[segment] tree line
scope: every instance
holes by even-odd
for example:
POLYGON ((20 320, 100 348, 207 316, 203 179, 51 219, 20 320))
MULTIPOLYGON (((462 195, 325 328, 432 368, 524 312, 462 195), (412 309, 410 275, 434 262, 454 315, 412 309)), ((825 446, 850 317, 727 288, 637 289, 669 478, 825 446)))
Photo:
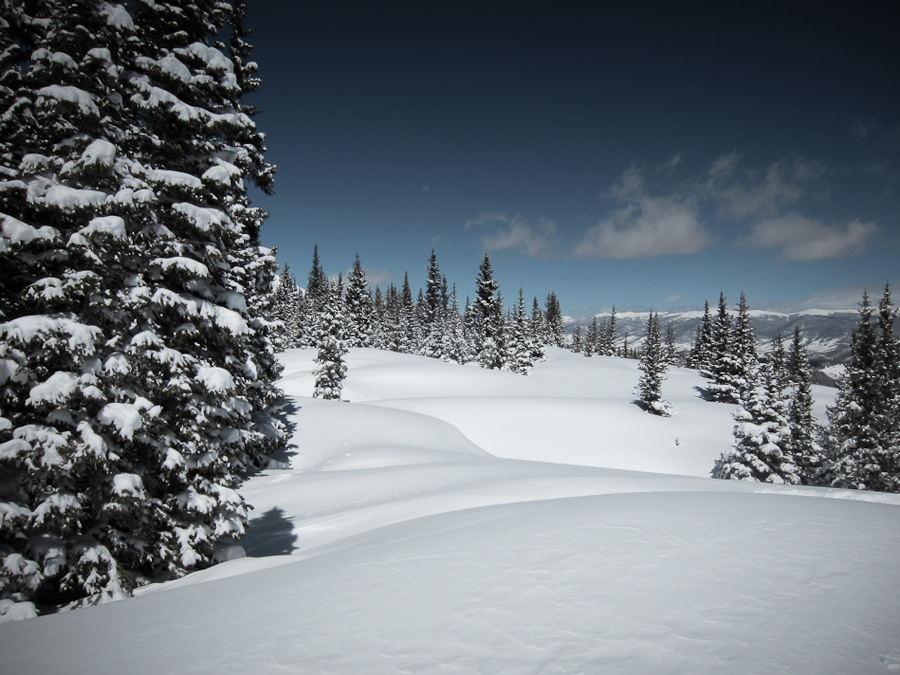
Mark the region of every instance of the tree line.
POLYGON ((564 346, 566 341, 564 320, 556 294, 549 293, 543 306, 534 297, 529 311, 521 288, 514 306, 506 308, 488 254, 484 257, 476 276, 474 300, 467 297, 461 309, 456 284, 450 287, 438 264, 436 252, 432 251, 428 261, 426 287, 413 293, 406 274, 400 289, 392 283, 385 289, 370 287, 358 253, 345 281, 342 275, 331 281, 323 272, 315 246, 305 290, 301 291, 291 271, 286 266, 279 276, 272 299, 273 313, 280 325, 274 341, 279 348, 317 347, 316 395, 325 398, 339 398, 344 374, 343 356, 350 347, 370 347, 437 358, 461 364, 477 363, 486 368, 526 374, 543 358, 546 345, 564 346))

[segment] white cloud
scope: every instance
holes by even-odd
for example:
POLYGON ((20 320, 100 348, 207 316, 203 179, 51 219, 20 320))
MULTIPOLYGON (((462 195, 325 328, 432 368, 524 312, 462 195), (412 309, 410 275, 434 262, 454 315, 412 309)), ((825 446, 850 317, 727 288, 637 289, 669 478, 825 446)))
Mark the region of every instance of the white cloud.
MULTIPOLYGON (((778 250, 781 260, 806 261, 852 256, 861 253, 878 229, 875 223, 855 220, 846 224, 828 224, 800 213, 795 209, 799 203, 811 196, 822 196, 825 190, 822 179, 827 170, 821 163, 794 155, 772 163, 761 171, 741 169, 742 157, 737 151, 718 156, 709 166, 706 174, 674 184, 657 194, 647 184, 655 176, 634 165, 625 170, 602 196, 617 203, 616 207, 594 226, 587 229, 572 253, 575 257, 624 259, 698 253, 714 240, 703 223, 703 213, 714 214, 721 223, 744 223, 750 232, 737 241, 738 245, 778 250)), ((677 156, 666 165, 674 168, 680 161, 677 156)))
POLYGON ((783 216, 765 220, 753 226, 749 235, 737 243, 757 248, 780 249, 780 259, 791 261, 808 261, 851 256, 861 253, 870 239, 879 230, 875 223, 865 223, 857 219, 845 225, 828 225, 818 220, 806 217, 798 213, 790 213, 783 216))
POLYGON ((727 154, 722 155, 713 161, 707 174, 710 181, 717 182, 726 178, 730 178, 734 173, 741 158, 741 155, 735 151, 727 154))
MULTIPOLYGON (((572 253, 576 258, 602 258, 623 259, 648 258, 666 255, 683 255, 697 253, 711 242, 712 238, 699 219, 697 198, 694 190, 685 188, 675 189, 670 194, 651 195, 647 187, 643 170, 632 164, 602 196, 622 204, 595 225, 587 229, 572 253)), ((673 169, 682 159, 678 155, 665 165, 673 169)))
POLYGON ((680 201, 670 196, 652 197, 645 194, 626 206, 615 211, 608 217, 586 231, 584 236, 573 252, 574 257, 626 259, 655 257, 665 255, 681 255, 697 253, 709 244, 712 238, 699 221, 694 205, 688 201, 680 201))
MULTIPOLYGON (((369 286, 373 291, 376 286, 378 286, 383 290, 387 288, 390 284, 394 282, 394 275, 390 270, 384 269, 375 269, 365 268, 366 279, 369 286)), ((349 273, 349 269, 345 275, 345 280, 349 273)))
POLYGON ((738 172, 740 155, 734 152, 717 158, 712 164, 707 174, 708 180, 699 187, 699 196, 712 202, 721 216, 734 219, 774 217, 782 213, 784 209, 796 203, 808 195, 811 187, 815 185, 824 172, 824 167, 819 163, 800 157, 786 158, 770 164, 762 175, 752 171, 738 172))
POLYGON ((623 173, 603 196, 615 199, 619 201, 628 202, 643 198, 646 194, 645 183, 642 170, 633 165, 626 169, 623 173))
POLYGON ((501 225, 496 230, 481 237, 482 245, 489 251, 508 249, 517 251, 535 258, 543 258, 550 257, 553 253, 554 248, 553 239, 558 227, 553 221, 545 218, 539 218, 536 224, 532 225, 518 216, 509 216, 503 213, 489 212, 481 215, 465 224, 465 228, 501 225))
MULTIPOLYGON (((800 303, 800 308, 806 310, 814 309, 829 310, 839 310, 856 309, 860 304, 865 287, 861 286, 849 286, 827 289, 816 293, 800 303)), ((873 289, 869 288, 870 295, 873 289)))

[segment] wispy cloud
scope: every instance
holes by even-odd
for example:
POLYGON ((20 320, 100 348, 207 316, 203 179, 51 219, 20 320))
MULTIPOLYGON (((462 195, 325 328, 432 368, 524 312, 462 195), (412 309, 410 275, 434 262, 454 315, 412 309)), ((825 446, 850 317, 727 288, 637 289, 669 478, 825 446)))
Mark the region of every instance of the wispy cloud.
POLYGON ((573 251, 574 257, 627 259, 699 253, 714 240, 703 217, 715 218, 716 222, 746 227, 748 233, 736 241, 739 245, 778 250, 780 259, 787 261, 807 261, 856 255, 863 251, 878 229, 875 223, 856 220, 846 224, 829 224, 802 214, 797 208, 807 199, 824 197, 826 189, 823 179, 828 169, 821 163, 798 156, 791 156, 772 163, 760 171, 743 168, 741 154, 731 151, 713 160, 705 173, 674 184, 668 180, 664 190, 650 184, 663 172, 667 173, 681 164, 680 158, 658 166, 654 172, 631 165, 601 196, 614 202, 616 207, 595 225, 587 229, 573 251))
MULTIPOLYGON (((394 275, 390 270, 384 269, 378 269, 366 268, 366 279, 371 289, 373 289, 378 286, 385 290, 390 284, 394 282, 394 275)), ((345 274, 345 278, 349 275, 349 269, 345 274)))
POLYGON ((496 212, 487 212, 466 223, 465 228, 480 227, 491 228, 490 232, 482 235, 481 241, 486 250, 493 251, 508 249, 520 252, 535 258, 550 258, 554 252, 554 236, 558 228, 553 221, 545 218, 538 218, 536 223, 533 224, 519 217, 496 212))
POLYGON ((602 258, 623 259, 646 258, 668 255, 680 255, 697 253, 706 247, 712 240, 711 236, 699 221, 694 206, 689 202, 681 202, 670 197, 653 197, 646 195, 618 210, 586 231, 582 239, 575 247, 573 255, 580 258, 602 258))
POLYGON ((740 170, 741 155, 733 151, 714 160, 707 174, 707 180, 697 187, 700 197, 713 203, 720 218, 740 219, 776 216, 808 195, 813 187, 818 185, 825 170, 823 164, 800 157, 791 157, 774 162, 762 172, 740 170))
POLYGON ((807 261, 845 257, 861 253, 871 238, 879 230, 875 223, 865 223, 857 219, 845 225, 829 225, 815 219, 809 218, 797 213, 788 213, 786 215, 756 223, 747 236, 738 241, 738 244, 757 248, 776 249, 780 251, 780 258, 787 261, 807 261))
POLYGON ((856 309, 859 305, 864 291, 868 290, 871 295, 877 289, 871 288, 867 289, 862 286, 847 286, 819 291, 800 303, 800 309, 811 309, 834 310, 856 309))
POLYGON ((623 259, 648 258, 666 255, 680 255, 697 253, 711 242, 712 238, 699 219, 696 196, 689 191, 677 191, 671 194, 659 195, 651 194, 646 185, 644 172, 636 166, 630 166, 604 195, 622 205, 586 231, 573 251, 573 257, 623 259))

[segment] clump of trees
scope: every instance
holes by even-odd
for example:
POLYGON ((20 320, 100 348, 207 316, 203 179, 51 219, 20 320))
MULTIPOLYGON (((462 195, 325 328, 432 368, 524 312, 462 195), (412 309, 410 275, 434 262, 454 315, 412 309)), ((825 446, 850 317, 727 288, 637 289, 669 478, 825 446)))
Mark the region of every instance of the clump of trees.
POLYGON ((338 398, 346 368, 342 357, 350 347, 371 347, 441 359, 462 364, 475 362, 486 368, 526 374, 543 358, 546 345, 564 344, 564 326, 558 300, 554 293, 549 294, 544 312, 535 297, 531 313, 527 313, 524 295, 520 288, 517 303, 505 310, 489 255, 485 255, 476 276, 474 301, 466 300, 465 309, 461 311, 455 285, 450 290, 433 250, 428 261, 426 288, 415 297, 406 274, 399 289, 392 284, 384 291, 378 286, 372 293, 358 254, 344 284, 342 276, 332 281, 323 273, 316 246, 305 290, 301 291, 289 269, 285 268, 280 275, 272 295, 272 308, 280 326, 275 339, 279 348, 313 347, 318 349, 316 397, 338 398))
POLYGON ((820 428, 814 423, 810 360, 798 328, 787 355, 779 338, 765 357, 758 356, 745 298, 741 298, 736 319, 730 317, 723 295, 720 299, 718 316, 712 321, 707 308, 692 353, 692 360, 710 380, 708 392, 711 399, 736 404, 734 443, 717 461, 711 475, 717 478, 900 492, 900 341, 893 329, 897 311, 892 302, 890 289, 887 285, 876 309, 866 293, 862 296, 858 324, 852 335, 851 358, 839 382, 836 400, 827 410, 827 424, 820 428))

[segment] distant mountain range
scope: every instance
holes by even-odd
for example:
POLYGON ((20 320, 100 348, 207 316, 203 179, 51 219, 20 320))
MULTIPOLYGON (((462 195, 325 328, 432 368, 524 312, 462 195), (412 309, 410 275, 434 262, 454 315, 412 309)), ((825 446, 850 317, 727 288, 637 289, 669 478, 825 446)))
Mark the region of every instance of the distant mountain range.
MULTIPOLYGON (((797 326, 808 346, 811 361, 817 373, 816 381, 823 384, 833 384, 834 366, 844 363, 849 359, 851 335, 859 320, 859 314, 856 309, 844 310, 822 310, 813 309, 789 314, 763 310, 750 310, 751 324, 757 336, 761 352, 767 352, 775 336, 781 333, 787 348, 797 326)), ((703 314, 702 310, 676 313, 659 312, 660 329, 665 337, 669 324, 673 327, 679 351, 691 350, 703 314)), ((618 344, 622 346, 627 332, 629 346, 639 347, 643 341, 650 312, 616 312, 618 344)), ((581 325, 583 331, 591 322, 593 317, 577 319, 567 317, 567 329, 570 335, 576 325, 581 325)), ((596 315, 599 323, 609 320, 609 312, 596 315)), ((711 312, 715 318, 715 308, 711 306, 711 312)))

